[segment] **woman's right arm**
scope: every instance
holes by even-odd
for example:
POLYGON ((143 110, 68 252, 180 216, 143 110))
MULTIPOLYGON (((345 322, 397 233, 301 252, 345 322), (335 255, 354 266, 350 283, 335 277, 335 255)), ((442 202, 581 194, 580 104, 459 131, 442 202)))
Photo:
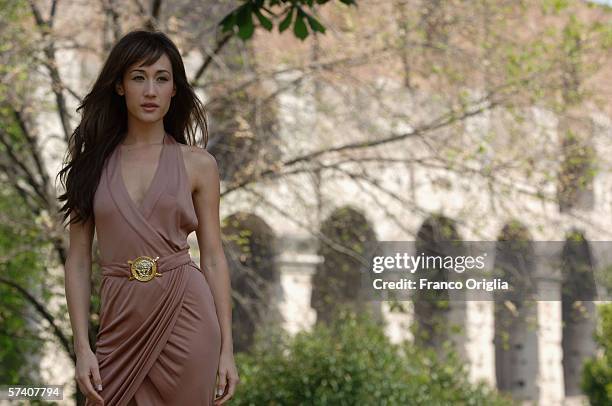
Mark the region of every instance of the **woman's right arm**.
POLYGON ((65 283, 66 297, 73 334, 73 341, 77 362, 75 374, 81 391, 92 400, 102 402, 102 398, 93 388, 92 383, 89 377, 91 376, 95 385, 101 390, 101 382, 97 360, 91 349, 88 336, 89 315, 91 288, 92 243, 94 232, 94 224, 91 217, 87 222, 70 223, 69 244, 69 249, 65 267, 65 283))

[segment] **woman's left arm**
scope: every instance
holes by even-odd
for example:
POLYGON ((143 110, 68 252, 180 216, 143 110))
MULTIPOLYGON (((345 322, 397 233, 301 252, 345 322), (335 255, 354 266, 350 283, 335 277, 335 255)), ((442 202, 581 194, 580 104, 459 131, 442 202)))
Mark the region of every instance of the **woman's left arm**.
POLYGON ((222 393, 223 397, 215 400, 215 404, 222 404, 233 396, 235 388, 239 381, 233 353, 231 301, 231 288, 228 265, 222 246, 219 215, 220 187, 220 179, 216 160, 207 150, 197 147, 191 147, 190 162, 194 179, 193 201, 198 221, 196 232, 200 253, 200 266, 207 280, 214 298, 221 331, 221 349, 219 369, 219 380, 217 386, 217 391, 222 393))

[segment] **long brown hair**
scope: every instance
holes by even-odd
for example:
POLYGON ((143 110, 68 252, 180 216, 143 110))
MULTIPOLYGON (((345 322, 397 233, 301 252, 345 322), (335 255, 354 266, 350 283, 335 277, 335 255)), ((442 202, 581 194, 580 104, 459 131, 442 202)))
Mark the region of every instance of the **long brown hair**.
POLYGON ((81 121, 69 138, 67 156, 63 161, 65 165, 58 174, 66 192, 57 198, 66 202, 58 211, 64 213, 63 224, 73 211, 74 215, 69 223, 86 222, 93 214, 93 199, 106 159, 124 138, 127 130, 127 107, 124 97, 116 93, 116 84, 121 82, 125 71, 135 63, 142 62, 146 66, 153 65, 164 53, 171 60, 176 94, 172 97, 169 109, 163 120, 165 131, 174 137, 177 142, 190 145, 196 145, 196 128, 203 129, 204 149, 208 141, 208 124, 204 107, 187 79, 182 59, 176 46, 168 36, 158 31, 136 30, 126 34, 115 44, 90 92, 86 95, 76 111, 83 110, 81 121))

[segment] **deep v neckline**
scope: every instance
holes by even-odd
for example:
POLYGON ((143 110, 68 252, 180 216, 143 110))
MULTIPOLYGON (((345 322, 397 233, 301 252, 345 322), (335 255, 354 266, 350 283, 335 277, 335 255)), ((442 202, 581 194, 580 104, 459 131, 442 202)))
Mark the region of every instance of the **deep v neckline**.
POLYGON ((166 150, 166 134, 164 134, 161 150, 159 154, 156 168, 152 178, 146 190, 140 203, 135 202, 130 195, 123 177, 122 160, 122 149, 119 145, 118 158, 118 174, 122 190, 130 204, 143 214, 147 203, 151 198, 151 195, 155 189, 160 175, 166 150))

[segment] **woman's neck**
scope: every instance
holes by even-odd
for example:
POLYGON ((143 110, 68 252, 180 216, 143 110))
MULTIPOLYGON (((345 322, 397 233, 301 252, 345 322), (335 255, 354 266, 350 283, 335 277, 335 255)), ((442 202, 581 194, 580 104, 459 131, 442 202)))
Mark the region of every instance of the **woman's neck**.
POLYGON ((121 145, 130 145, 134 146, 143 145, 161 144, 164 140, 164 135, 167 133, 164 129, 163 122, 159 122, 160 125, 150 126, 139 126, 135 125, 129 126, 128 124, 128 129, 121 145))

